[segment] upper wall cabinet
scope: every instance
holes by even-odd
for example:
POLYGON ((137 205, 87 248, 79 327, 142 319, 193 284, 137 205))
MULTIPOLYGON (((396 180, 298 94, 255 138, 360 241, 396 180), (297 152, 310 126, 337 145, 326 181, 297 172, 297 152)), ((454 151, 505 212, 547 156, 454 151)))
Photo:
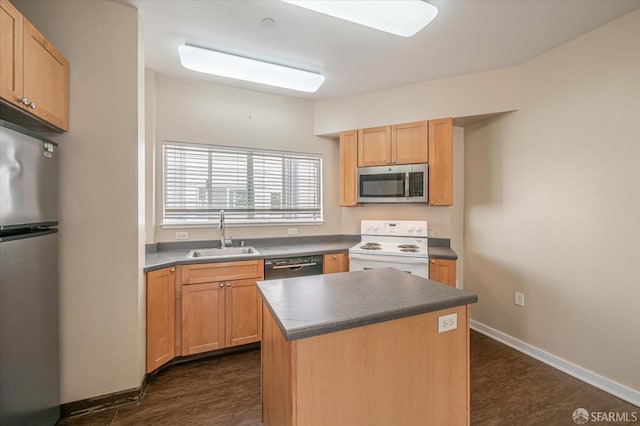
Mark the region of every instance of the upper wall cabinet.
POLYGON ((340 133, 339 146, 339 188, 340 206, 344 206, 349 207, 357 205, 357 188, 356 175, 358 152, 358 131, 353 130, 340 133))
POLYGON ((357 206, 357 167, 380 166, 403 164, 428 163, 429 182, 428 187, 428 204, 432 206, 451 206, 453 201, 453 118, 440 119, 342 132, 340 136, 339 158, 340 164, 340 206, 357 206))
POLYGON ((69 64, 56 48, 25 18, 6 0, 0 0, 0 97, 4 103, 44 122, 55 130, 68 131, 68 94, 69 64))
POLYGON ((23 17, 7 0, 0 0, 0 98, 8 100, 16 100, 22 97, 22 92, 23 82, 22 78, 23 58, 23 17))
POLYGON ((451 118, 432 120, 428 121, 429 133, 429 171, 429 183, 428 204, 435 206, 449 206, 453 204, 453 127, 451 118))
POLYGON ((362 167, 422 163, 428 162, 427 125, 426 121, 358 130, 358 166, 362 167))

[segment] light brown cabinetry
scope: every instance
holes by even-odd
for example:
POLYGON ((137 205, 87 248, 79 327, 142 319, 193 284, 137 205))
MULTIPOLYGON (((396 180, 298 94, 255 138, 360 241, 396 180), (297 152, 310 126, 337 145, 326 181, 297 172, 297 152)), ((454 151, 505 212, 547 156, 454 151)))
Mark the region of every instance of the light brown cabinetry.
POLYGON ((426 121, 358 130, 358 166, 360 167, 424 163, 428 161, 427 125, 426 121))
MULTIPOLYGON (((225 345, 228 347, 241 345, 260 341, 262 322, 262 316, 260 312, 261 302, 256 286, 256 278, 230 281, 226 283, 225 304, 225 317, 226 339, 225 345)), ((264 278, 260 275, 259 279, 264 278)))
POLYGON ((428 201, 429 205, 438 206, 449 206, 453 204, 453 127, 451 118, 431 120, 428 123, 429 134, 428 138, 429 142, 428 154, 429 172, 429 188, 428 201))
POLYGON ((358 167, 365 167, 391 164, 391 126, 362 129, 358 130, 358 167))
POLYGON ((0 97, 3 99, 14 101, 22 97, 23 39, 23 17, 12 4, 5 0, 0 0, 0 97))
POLYGON ((358 159, 358 130, 353 130, 340 133, 339 146, 339 200, 340 206, 345 206, 349 207, 357 205, 357 179, 356 174, 358 159))
POLYGON ((146 373, 151 372, 174 358, 175 354, 174 314, 175 280, 175 267, 148 272, 146 278, 146 373))
POLYGON ((225 282, 211 282, 207 283, 187 285, 182 287, 182 355, 189 355, 219 349, 225 346, 225 282))
POLYGON ((349 262, 348 253, 337 253, 333 254, 325 254, 323 257, 323 274, 327 274, 341 272, 347 272, 349 269, 349 262))
POLYGON ((264 264, 262 260, 242 261, 187 265, 182 267, 182 355, 188 355, 259 341, 261 336, 261 316, 260 299, 257 292, 256 281, 263 279, 264 264))
POLYGON ((0 97, 5 103, 42 121, 59 130, 68 131, 68 94, 69 64, 59 51, 25 18, 6 0, 0 0, 0 97))
POLYGON ((437 259, 431 258, 429 262, 429 279, 435 281, 454 287, 456 287, 456 260, 441 259, 437 259))
POLYGON ((291 341, 286 340, 271 313, 265 304, 262 350, 262 421, 264 426, 327 425, 364 425, 377 426, 400 425, 469 425, 469 343, 468 310, 466 306, 447 309, 291 341), (438 316, 457 313, 457 329, 438 334, 438 316))

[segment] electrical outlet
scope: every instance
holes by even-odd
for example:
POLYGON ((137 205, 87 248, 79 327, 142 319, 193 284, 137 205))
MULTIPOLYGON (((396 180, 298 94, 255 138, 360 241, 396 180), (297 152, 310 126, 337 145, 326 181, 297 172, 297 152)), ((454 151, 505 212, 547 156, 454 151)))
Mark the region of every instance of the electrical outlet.
POLYGON ((453 330, 457 328, 457 312, 452 314, 444 315, 438 317, 438 333, 441 333, 453 330))
POLYGON ((290 235, 294 235, 298 234, 298 229, 296 228, 288 228, 287 232, 289 236, 290 235))
POLYGON ((189 236, 188 232, 175 232, 175 239, 178 240, 186 240, 190 237, 189 236))
POLYGON ((515 294, 514 301, 515 305, 517 305, 523 307, 525 306, 525 297, 524 293, 516 291, 515 294))

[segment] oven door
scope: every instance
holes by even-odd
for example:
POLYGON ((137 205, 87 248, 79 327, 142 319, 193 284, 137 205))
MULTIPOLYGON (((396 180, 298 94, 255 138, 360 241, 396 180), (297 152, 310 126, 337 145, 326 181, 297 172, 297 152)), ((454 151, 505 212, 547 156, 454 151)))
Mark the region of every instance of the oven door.
POLYGON ((351 253, 349 255, 349 271, 359 271, 371 269, 393 268, 425 278, 429 278, 428 258, 421 258, 401 256, 375 255, 351 253))

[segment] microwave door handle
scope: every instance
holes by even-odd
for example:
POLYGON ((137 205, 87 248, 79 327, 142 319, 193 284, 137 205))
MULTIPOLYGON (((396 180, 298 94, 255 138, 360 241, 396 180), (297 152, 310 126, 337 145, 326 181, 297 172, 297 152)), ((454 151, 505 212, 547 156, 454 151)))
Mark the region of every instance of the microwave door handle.
POLYGON ((409 184, 410 174, 411 173, 407 172, 405 174, 405 197, 410 197, 409 190, 409 184))

